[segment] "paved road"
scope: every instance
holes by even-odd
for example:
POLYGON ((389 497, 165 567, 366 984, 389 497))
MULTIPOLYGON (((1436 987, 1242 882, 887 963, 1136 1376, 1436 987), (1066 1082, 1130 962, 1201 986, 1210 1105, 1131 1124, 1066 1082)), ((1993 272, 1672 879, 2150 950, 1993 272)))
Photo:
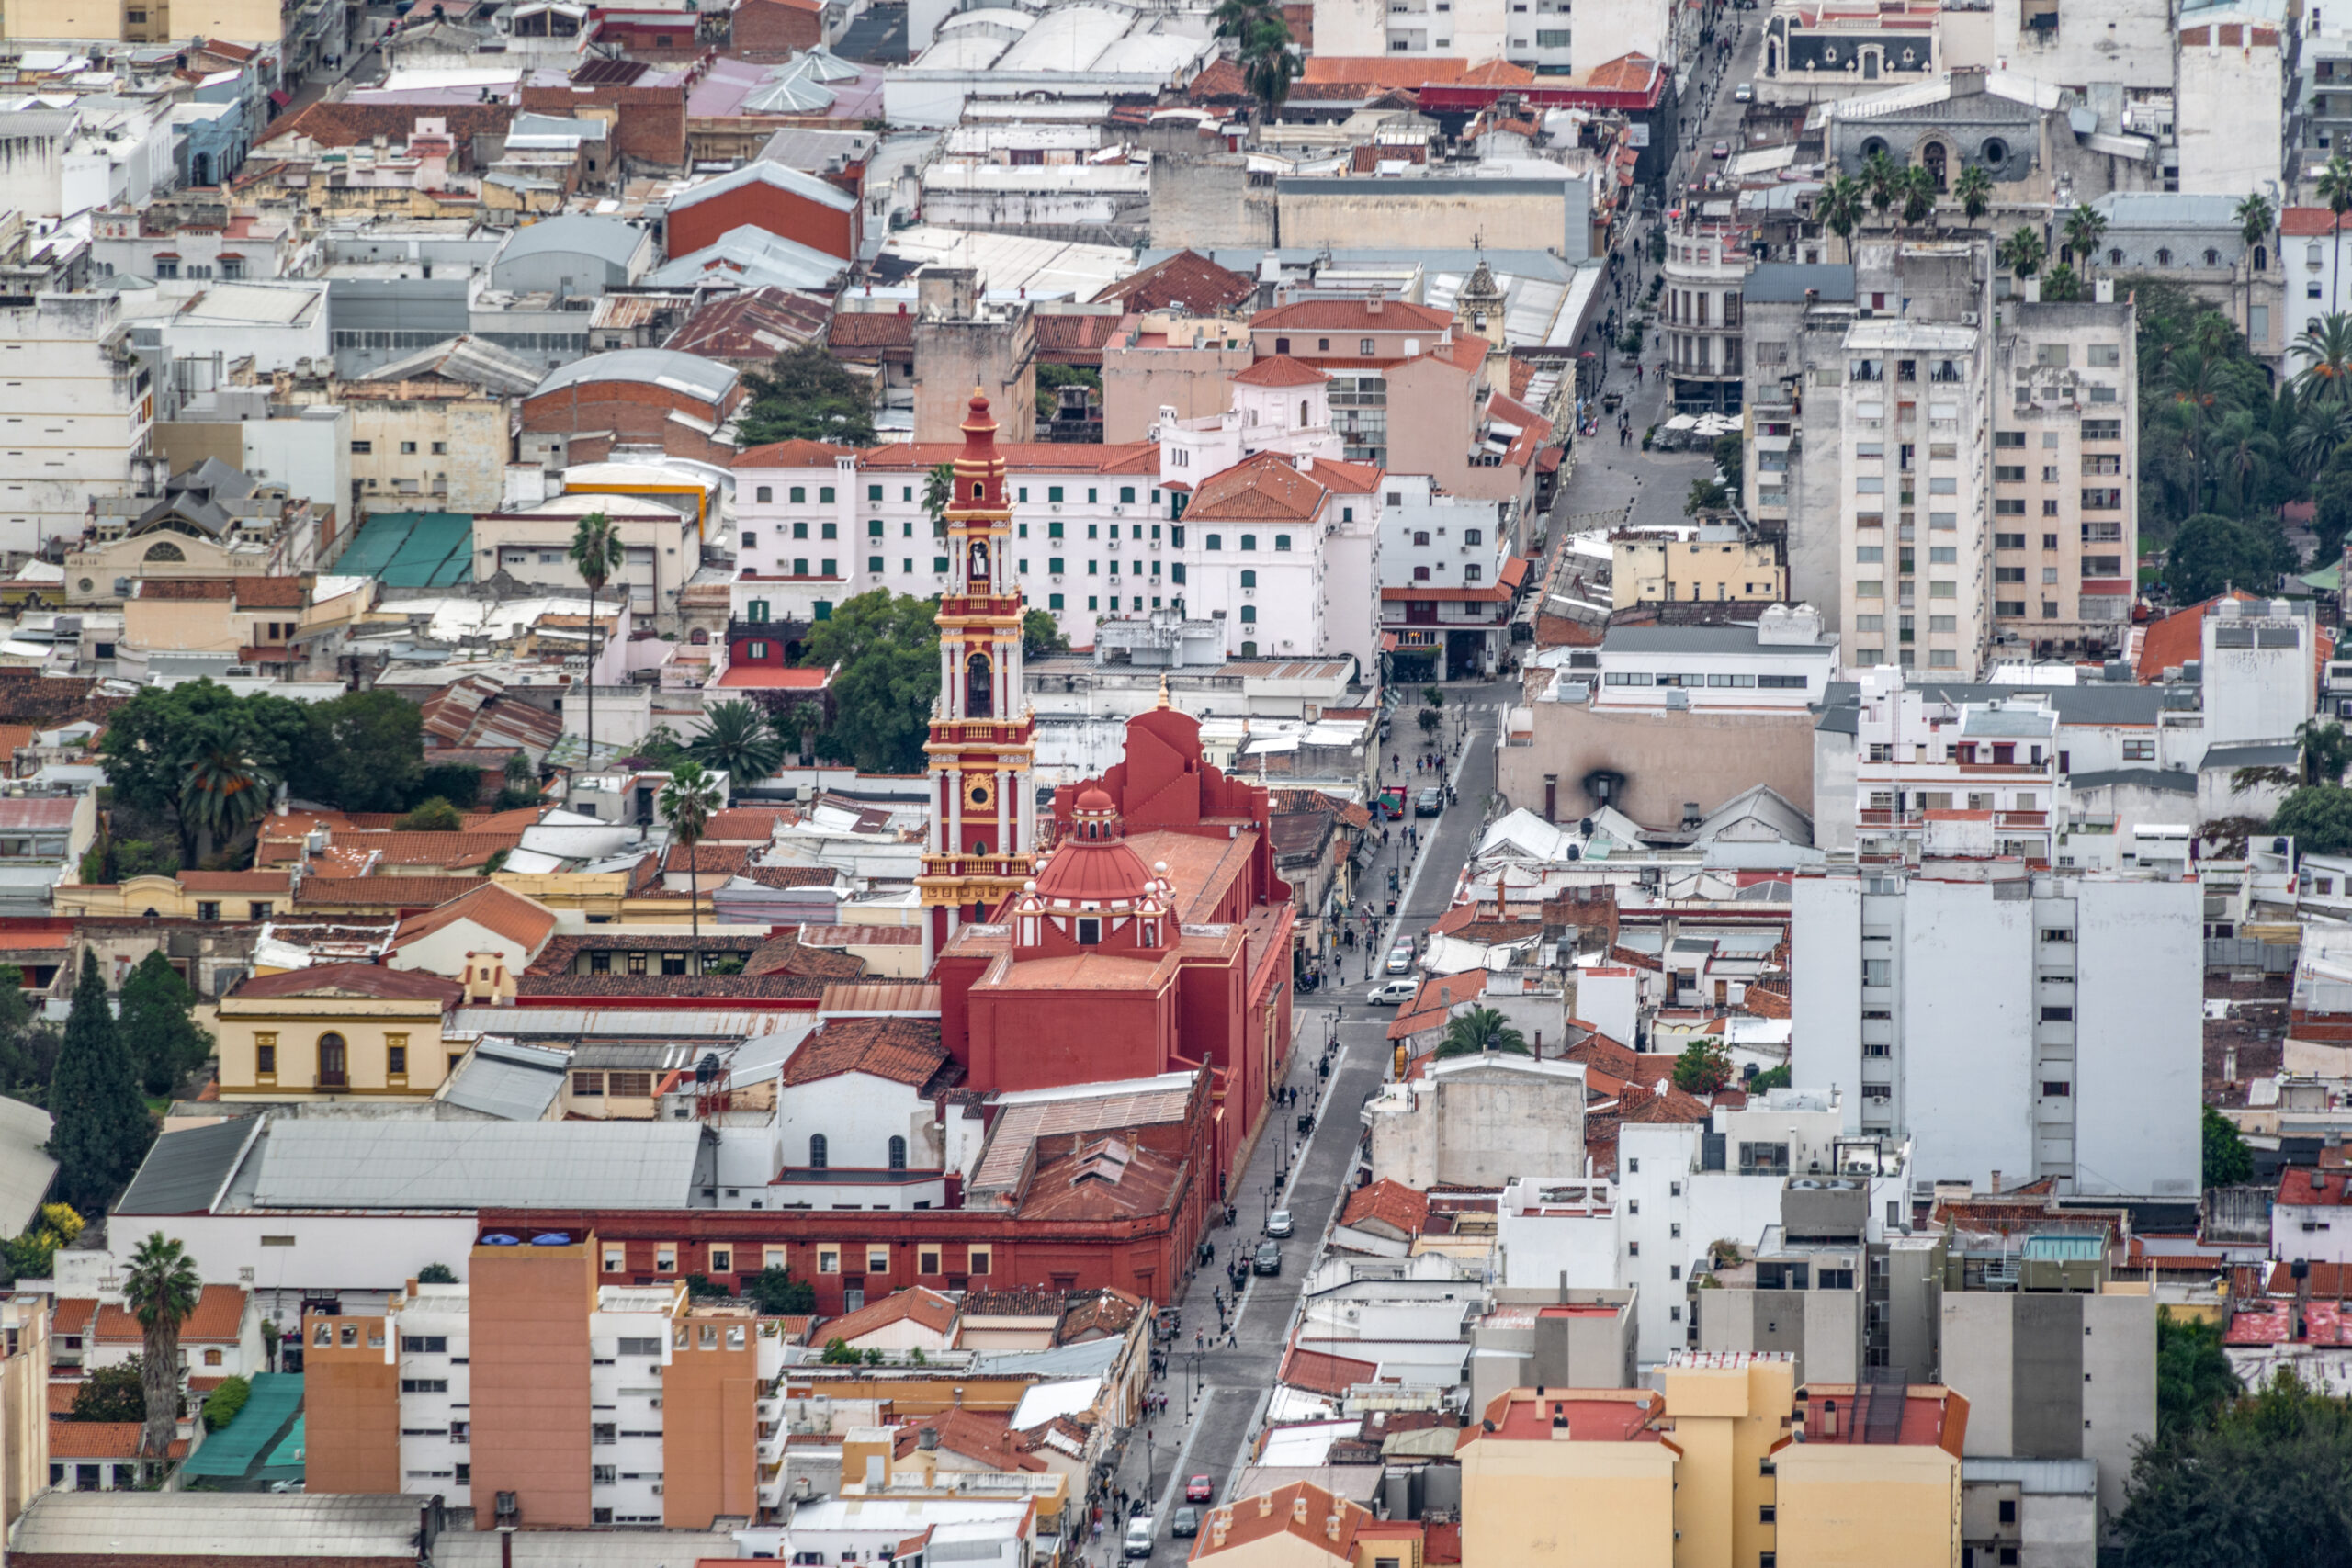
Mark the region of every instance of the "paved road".
MULTIPOLYGON (((1481 831, 1493 782, 1492 738, 1511 687, 1501 683, 1447 685, 1448 739, 1459 716, 1464 732, 1455 805, 1436 818, 1391 824, 1390 841, 1364 885, 1385 888, 1386 870, 1397 867, 1404 895, 1396 919, 1383 917, 1384 941, 1341 953, 1342 974, 1296 1009, 1291 1077, 1304 1105, 1319 1093, 1316 1130, 1295 1155, 1295 1111, 1272 1111, 1246 1172, 1231 1188, 1240 1215, 1236 1227, 1214 1231, 1216 1266, 1202 1270, 1182 1302, 1183 1327, 1170 1358, 1170 1374, 1153 1386, 1169 1400, 1165 1415, 1147 1417, 1130 1438, 1117 1483, 1151 1501, 1159 1531, 1151 1562, 1163 1568, 1183 1562, 1193 1543, 1169 1536, 1167 1525, 1189 1476, 1208 1474, 1220 1502, 1248 1461, 1253 1438, 1261 1428, 1302 1290, 1351 1180, 1362 1128, 1358 1110, 1386 1077, 1386 1030, 1394 1010, 1368 1005, 1366 971, 1397 935, 1416 936, 1449 906, 1458 875, 1481 831), (1233 1343, 1223 1344, 1213 1292, 1225 1287, 1224 1266, 1237 1247, 1255 1249, 1270 1210, 1287 1207, 1295 1221, 1280 1276, 1252 1278, 1230 1323, 1233 1343), (1321 1043, 1335 1034, 1340 1044, 1328 1087, 1316 1073, 1321 1043), (1408 856, 1400 829, 1414 825, 1421 842, 1408 856)), ((1118 1560, 1120 1532, 1107 1517, 1102 1536, 1085 1554, 1099 1568, 1118 1560)), ((1408 753, 1401 780, 1415 792, 1436 775, 1417 772, 1408 753)), ((1421 733, 1410 720, 1396 725, 1396 750, 1421 733)))

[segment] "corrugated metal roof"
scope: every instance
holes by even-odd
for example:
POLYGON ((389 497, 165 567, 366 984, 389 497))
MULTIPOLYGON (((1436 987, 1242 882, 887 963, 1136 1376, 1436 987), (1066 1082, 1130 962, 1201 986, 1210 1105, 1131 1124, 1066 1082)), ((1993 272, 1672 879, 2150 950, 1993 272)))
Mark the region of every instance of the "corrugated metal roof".
POLYGON ((698 1168, 707 1160, 707 1129, 693 1122, 580 1122, 538 1123, 407 1122, 356 1122, 338 1121, 274 1122, 262 1147, 254 1203, 260 1208, 470 1210, 486 1207, 678 1208, 696 1206, 698 1168))
POLYGON ((45 1111, 16 1100, 0 1098, 0 1235, 16 1235, 26 1228, 50 1189, 58 1163, 42 1150, 52 1130, 52 1118, 45 1111))
POLYGON ((95 1560, 141 1556, 162 1562, 207 1557, 407 1561, 416 1557, 418 1522, 435 1500, 431 1496, 401 1494, 293 1495, 235 1493, 123 1491, 107 1493, 49 1492, 35 1496, 10 1533, 11 1552, 51 1553, 95 1560))
POLYGON ((452 1105, 514 1122, 542 1121, 560 1091, 571 1054, 562 1050, 522 1045, 510 1041, 484 1040, 469 1055, 440 1097, 452 1105))
POLYGON ((529 1041, 603 1042, 738 1041, 771 1032, 777 1023, 774 1010, 720 1009, 668 1010, 616 1008, 512 1008, 468 1007, 453 1010, 449 1028, 455 1032, 502 1035, 529 1041))
POLYGON ((262 1130, 262 1117, 235 1118, 215 1125, 166 1133, 153 1145, 116 1208, 119 1213, 150 1215, 207 1213, 240 1163, 249 1141, 262 1130))

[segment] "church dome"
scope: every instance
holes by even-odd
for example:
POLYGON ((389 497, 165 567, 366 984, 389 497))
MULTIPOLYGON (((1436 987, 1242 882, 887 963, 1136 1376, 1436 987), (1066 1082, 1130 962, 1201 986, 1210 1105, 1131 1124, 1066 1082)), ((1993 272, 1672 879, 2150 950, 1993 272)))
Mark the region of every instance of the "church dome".
POLYGON ((1129 905, 1143 899, 1153 888, 1154 879, 1138 854, 1124 840, 1124 829, 1114 799, 1099 785, 1091 785, 1080 792, 1072 807, 1069 830, 1037 874, 1037 896, 1050 903, 1129 905))

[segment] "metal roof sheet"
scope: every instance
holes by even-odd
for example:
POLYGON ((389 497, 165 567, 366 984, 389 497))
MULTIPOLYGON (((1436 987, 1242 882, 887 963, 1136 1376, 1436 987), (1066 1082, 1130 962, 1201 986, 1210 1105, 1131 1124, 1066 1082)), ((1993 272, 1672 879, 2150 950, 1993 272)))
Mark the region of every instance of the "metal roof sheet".
POLYGON ((274 1122, 262 1147, 254 1202, 258 1208, 469 1210, 485 1207, 683 1208, 695 1205, 697 1171, 707 1158, 705 1128, 696 1123, 615 1122, 274 1122))
POLYGON ((739 377, 732 367, 699 356, 656 349, 621 349, 589 355, 550 371, 533 395, 544 395, 580 384, 609 380, 635 381, 673 387, 707 402, 717 403, 733 389, 739 377))
POLYGON ((420 1520, 435 1501, 431 1496, 401 1494, 292 1494, 175 1492, 58 1492, 37 1495, 10 1532, 12 1552, 49 1553, 94 1560, 141 1557, 162 1562, 213 1557, 340 1560, 413 1560, 419 1553, 416 1539, 420 1520))
POLYGON ((467 1056, 440 1095, 449 1104, 506 1121, 535 1122, 543 1120, 560 1091, 571 1055, 563 1050, 522 1045, 510 1041, 484 1040, 467 1056))
POLYGON ((243 1158, 248 1144, 263 1128, 262 1117, 233 1118, 217 1124, 166 1133, 152 1146, 130 1184, 116 1205, 117 1213, 163 1215, 208 1213, 243 1158))

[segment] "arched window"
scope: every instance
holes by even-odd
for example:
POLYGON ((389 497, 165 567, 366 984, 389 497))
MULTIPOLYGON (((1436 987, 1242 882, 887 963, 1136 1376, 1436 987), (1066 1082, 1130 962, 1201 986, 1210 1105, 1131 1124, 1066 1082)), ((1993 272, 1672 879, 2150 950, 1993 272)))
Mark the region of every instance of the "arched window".
POLYGON ((755 487, 755 501, 763 503, 773 502, 773 488, 765 485, 755 487))
POLYGON ((1245 534, 1240 536, 1240 548, 1245 551, 1253 551, 1257 547, 1256 536, 1249 534, 1245 534))
POLYGON ((2108 255, 2108 262, 2110 266, 2120 266, 2124 260, 2124 254, 2119 247, 2110 247, 2108 255))
POLYGON ((2267 254, 2266 246, 2256 245, 2252 252, 2252 270, 2258 273, 2267 271, 2267 254))
POLYGON ((334 1032, 321 1034, 317 1045, 317 1073, 319 1085, 322 1088, 344 1088, 348 1086, 347 1045, 343 1036, 334 1032))
POLYGON ((2219 266, 2221 260, 2220 254, 2217 249, 2210 247, 2204 251, 2204 265, 2209 267, 2219 266))
POLYGON ((1419 530, 1414 533, 1413 542, 1416 547, 1427 547, 1430 541, 1430 532, 1423 530, 1419 530))
POLYGON ((1245 569, 1240 573, 1240 586, 1244 589, 1254 589, 1257 585, 1255 570, 1245 569))
POLYGON ((976 501, 980 500, 984 493, 984 488, 981 482, 977 481, 972 484, 971 494, 972 499, 976 501))
POLYGON ((992 718, 992 686, 989 660, 984 655, 976 653, 967 660, 966 715, 967 718, 992 718))
POLYGON ((181 548, 170 541, 163 541, 155 544, 147 550, 143 558, 148 561, 160 562, 183 562, 186 558, 181 548))
POLYGON ((904 1171, 907 1168, 907 1145, 904 1137, 893 1135, 888 1141, 888 1168, 893 1171, 904 1171))
POLYGON ((1298 423, 1303 427, 1307 425, 1310 422, 1310 404, 1308 400, 1303 399, 1299 405, 1298 423))
POLYGON ((2155 260, 2159 266, 2167 267, 2172 265, 2172 254, 2168 248, 2159 248, 2155 254, 2155 260))
POLYGON ((1930 141, 1922 151, 1922 163, 1932 177, 1935 188, 1939 194, 1947 190, 1947 151, 1940 142, 1930 141))
POLYGON ((692 646, 707 646, 710 640, 710 636, 707 628, 696 628, 690 633, 689 641, 692 646))
POLYGON ((811 1169, 824 1169, 828 1168, 828 1148, 826 1136, 822 1134, 812 1134, 808 1142, 808 1165, 811 1169))

